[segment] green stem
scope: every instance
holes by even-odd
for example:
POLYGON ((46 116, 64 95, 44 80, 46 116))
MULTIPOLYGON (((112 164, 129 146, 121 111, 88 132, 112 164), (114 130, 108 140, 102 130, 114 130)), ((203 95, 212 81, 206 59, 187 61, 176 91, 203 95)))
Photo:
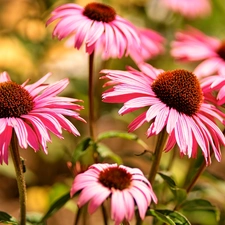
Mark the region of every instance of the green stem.
POLYGON ((186 189, 187 193, 189 193, 193 187, 200 176, 206 167, 206 165, 205 161, 203 161, 197 172, 194 177, 193 177, 191 181, 187 187, 186 189))
POLYGON ((81 208, 79 208, 76 215, 74 223, 74 225, 78 225, 79 220, 80 218, 81 212, 81 208))
POLYGON ((123 225, 130 225, 130 224, 125 218, 123 221, 123 225))
POLYGON ((176 156, 176 150, 177 146, 176 146, 171 153, 170 158, 168 164, 166 168, 167 172, 168 170, 169 172, 172 167, 176 156))
POLYGON ((165 145, 167 141, 168 135, 165 128, 159 133, 158 137, 155 150, 153 157, 153 161, 149 175, 149 181, 152 185, 153 183, 156 175, 159 169, 160 162, 162 153, 164 149, 165 145))
POLYGON ((183 188, 186 189, 190 182, 191 179, 192 181, 192 175, 194 168, 196 171, 196 160, 192 159, 189 159, 189 165, 187 167, 187 173, 184 179, 184 181, 182 185, 183 188))
POLYGON ((142 225, 142 221, 143 222, 141 218, 140 217, 138 210, 135 211, 136 219, 136 225, 142 225))
POLYGON ((94 104, 94 79, 93 75, 94 61, 94 52, 90 54, 89 59, 89 88, 88 92, 89 102, 89 129, 90 135, 95 141, 95 128, 94 130, 95 124, 95 120, 94 111, 95 113, 94 104))
MULTIPOLYGON (((184 186, 184 187, 186 190, 187 194, 191 191, 193 187, 196 183, 196 182, 205 169, 206 168, 206 164, 204 158, 200 166, 194 176, 193 178, 192 176, 190 183, 188 183, 188 179, 186 179, 184 186)), ((174 209, 174 210, 178 210, 181 206, 181 204, 177 204, 174 209)), ((193 163, 190 163, 190 167, 193 167, 194 166, 193 163)), ((188 171, 190 171, 189 169, 188 171)))
POLYGON ((101 206, 102 212, 104 223, 104 225, 108 225, 107 219, 107 215, 106 210, 103 204, 101 206))
POLYGON ((26 186, 23 171, 23 167, 20 156, 19 152, 18 141, 15 132, 13 132, 10 148, 11 157, 13 162, 16 174, 17 183, 19 192, 20 213, 20 225, 25 225, 26 223, 26 186))

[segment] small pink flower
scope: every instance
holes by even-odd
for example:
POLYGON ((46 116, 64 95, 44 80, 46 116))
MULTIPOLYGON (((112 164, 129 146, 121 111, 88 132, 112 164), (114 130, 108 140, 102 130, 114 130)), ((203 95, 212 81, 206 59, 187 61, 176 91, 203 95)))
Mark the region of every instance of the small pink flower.
POLYGON ((208 16, 211 12, 211 5, 209 0, 161 0, 164 5, 171 10, 177 13, 179 13, 185 17, 189 18, 190 19, 194 19, 198 17, 204 17, 208 16))
POLYGON ((207 36, 199 30, 190 27, 186 31, 178 32, 176 34, 176 40, 172 44, 172 48, 171 52, 172 56, 179 60, 188 62, 193 61, 198 61, 203 60, 197 67, 194 72, 197 76, 206 76, 215 73, 225 74, 225 41, 222 41, 216 38, 207 36))
POLYGON ((130 168, 122 165, 112 164, 103 164, 95 164, 89 167, 89 169, 83 173, 76 176, 71 189, 71 197, 78 191, 82 190, 78 200, 78 206, 81 207, 89 201, 88 209, 89 213, 94 213, 97 209, 107 198, 111 198, 111 218, 115 221, 115 225, 119 225, 124 220, 130 221, 133 218, 135 209, 135 204, 138 208, 139 212, 141 218, 144 219, 146 211, 152 200, 157 204, 157 199, 148 180, 144 176, 140 170, 136 168, 130 168))
POLYGON ((62 140, 62 128, 72 133, 77 137, 79 133, 75 126, 67 119, 63 116, 70 116, 74 118, 85 122, 79 115, 78 111, 80 111, 83 107, 72 102, 81 101, 76 99, 64 97, 58 97, 57 94, 64 90, 69 83, 68 79, 64 79, 50 85, 44 83, 46 79, 51 75, 49 74, 46 75, 38 81, 31 85, 27 85, 27 81, 20 85, 12 81, 7 73, 5 72, 0 74, 0 99, 1 103, 0 112, 0 162, 2 165, 3 161, 8 165, 8 150, 11 140, 14 131, 17 138, 19 146, 26 149, 28 145, 36 151, 42 148, 47 155, 47 142, 51 142, 50 131, 62 140))
POLYGON ((196 157, 199 145, 205 158, 207 164, 211 163, 210 152, 211 148, 214 153, 217 160, 221 160, 220 144, 225 145, 225 139, 223 134, 215 122, 215 118, 224 123, 219 110, 214 106, 204 102, 204 94, 201 88, 200 82, 194 74, 188 71, 180 69, 181 70, 164 71, 155 69, 148 64, 139 64, 140 72, 131 68, 127 71, 111 70, 103 70, 102 73, 107 74, 101 78, 109 79, 105 86, 114 86, 103 93, 103 101, 111 103, 124 103, 123 107, 119 110, 119 114, 123 115, 146 107, 148 108, 138 116, 129 126, 129 131, 132 132, 146 122, 150 122, 150 126, 146 133, 148 137, 159 134, 164 127, 169 135, 165 151, 169 151, 177 144, 180 150, 181 156, 186 155, 189 157, 196 157))
POLYGON ((133 45, 130 53, 130 57, 138 64, 139 63, 150 59, 164 52, 164 48, 163 43, 164 45, 165 40, 159 33, 150 29, 142 28, 138 28, 141 42, 141 48, 136 45, 133 45))
POLYGON ((52 13, 51 18, 47 21, 47 25, 58 19, 59 20, 53 31, 53 36, 57 36, 59 40, 71 35, 74 39, 73 43, 75 48, 79 49, 83 43, 85 44, 87 53, 90 54, 99 46, 103 49, 103 57, 105 58, 116 57, 121 58, 124 54, 128 55, 130 51, 130 48, 134 45, 140 46, 140 40, 136 29, 134 25, 128 21, 117 15, 114 9, 107 5, 100 3, 90 3, 84 7, 84 8, 76 4, 65 4, 55 9, 52 13))

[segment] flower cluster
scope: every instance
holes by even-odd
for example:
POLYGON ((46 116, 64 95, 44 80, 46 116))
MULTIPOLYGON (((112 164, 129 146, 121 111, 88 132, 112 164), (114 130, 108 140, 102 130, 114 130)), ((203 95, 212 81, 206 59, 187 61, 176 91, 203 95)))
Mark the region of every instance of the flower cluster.
MULTIPOLYGON (((159 33, 149 28, 139 27, 117 14, 115 9, 110 6, 96 2, 92 2, 83 7, 72 3, 62 5, 53 10, 45 25, 56 24, 51 35, 61 40, 68 37, 67 46, 72 46, 78 50, 83 46, 89 56, 88 105, 89 109, 88 121, 90 137, 80 144, 68 165, 74 172, 75 177, 70 190, 70 197, 74 198, 78 194, 77 204, 79 208, 75 224, 78 224, 80 210, 87 205, 88 213, 92 214, 101 206, 106 225, 107 221, 105 210, 107 202, 111 213, 111 217, 115 225, 128 224, 135 218, 138 225, 148 215, 154 216, 164 223, 173 221, 161 212, 154 211, 159 198, 155 195, 153 183, 160 168, 160 162, 163 151, 168 152, 178 147, 181 157, 196 158, 201 154, 203 168, 210 165, 213 157, 220 163, 222 156, 221 150, 225 145, 225 138, 221 128, 225 123, 225 114, 222 109, 225 102, 225 42, 215 37, 208 36, 201 31, 189 26, 186 30, 176 31, 174 39, 171 43, 170 56, 181 63, 186 62, 200 62, 196 68, 190 69, 177 68, 165 70, 160 68, 156 68, 149 63, 150 59, 166 52, 165 44, 167 40, 159 33), (106 103, 118 103, 122 105, 118 112, 119 115, 132 114, 137 111, 141 113, 128 124, 128 132, 133 132, 148 123, 146 137, 158 136, 157 143, 153 154, 150 171, 147 178, 139 168, 129 167, 118 163, 109 164, 104 157, 100 138, 95 133, 95 84, 93 77, 94 60, 97 55, 104 63, 111 58, 130 57, 137 68, 128 66, 126 70, 100 69, 100 80, 105 82, 103 86, 102 101, 106 103), (81 159, 91 158, 82 163, 81 159)), ((10 150, 16 170, 20 195, 24 190, 25 186, 20 164, 19 147, 23 149, 32 148, 35 152, 41 149, 47 154, 47 143, 52 141, 51 133, 63 140, 63 129, 76 136, 80 136, 79 131, 69 118, 87 123, 80 115, 83 106, 79 104, 83 100, 58 96, 69 84, 68 78, 49 84, 45 83, 51 74, 47 74, 32 84, 28 84, 29 80, 20 85, 13 81, 7 72, 2 72, 0 76, 0 164, 7 163, 9 156, 8 151, 10 150)), ((211 4, 209 0, 162 0, 159 2, 169 9, 190 19, 207 16, 211 13, 211 4)), ((25 209, 26 195, 23 192, 21 201, 21 225, 26 225, 25 209)), ((186 190, 187 194, 202 171, 200 171, 186 190)))

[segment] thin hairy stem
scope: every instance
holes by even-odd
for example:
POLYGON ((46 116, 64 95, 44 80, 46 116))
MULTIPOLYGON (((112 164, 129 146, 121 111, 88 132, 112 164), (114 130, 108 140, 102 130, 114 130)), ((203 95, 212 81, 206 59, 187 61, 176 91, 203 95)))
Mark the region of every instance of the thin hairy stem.
POLYGON ((192 179, 190 183, 189 184, 186 189, 187 193, 189 193, 192 189, 198 179, 202 173, 205 169, 206 168, 206 164, 205 161, 203 161, 200 167, 195 175, 192 179))
POLYGON ((149 181, 152 185, 153 183, 156 175, 159 169, 160 162, 162 153, 164 149, 165 145, 167 141, 168 135, 165 128, 159 133, 158 137, 155 150, 153 157, 153 161, 149 175, 149 181))
POLYGON ((26 187, 24 175, 23 170, 23 164, 22 164, 19 152, 18 141, 16 137, 15 132, 13 132, 10 148, 11 157, 13 162, 16 174, 17 183, 19 192, 19 196, 20 212, 20 225, 25 225, 26 223, 26 187))
POLYGON ((89 59, 89 87, 88 91, 89 105, 89 129, 90 135, 95 141, 95 118, 94 97, 94 76, 93 72, 94 66, 94 52, 90 54, 89 59))
POLYGON ((140 217, 138 210, 135 211, 136 219, 136 225, 142 225, 142 221, 143 222, 141 218, 140 217))
POLYGON ((75 221, 74 220, 74 225, 78 225, 79 220, 80 218, 81 212, 81 208, 79 208, 76 214, 75 221))
POLYGON ((101 205, 102 213, 103 217, 104 225, 108 225, 107 214, 106 210, 103 204, 101 205))
MULTIPOLYGON (((190 180, 190 181, 189 183, 187 179, 185 182, 185 186, 184 188, 186 189, 187 195, 190 192, 196 183, 198 179, 201 175, 205 169, 206 168, 206 164, 204 158, 200 166, 195 174, 190 180)), ((178 210, 180 208, 181 204, 177 204, 174 209, 174 210, 178 210)), ((193 163, 192 163, 189 165, 193 166, 193 163)))

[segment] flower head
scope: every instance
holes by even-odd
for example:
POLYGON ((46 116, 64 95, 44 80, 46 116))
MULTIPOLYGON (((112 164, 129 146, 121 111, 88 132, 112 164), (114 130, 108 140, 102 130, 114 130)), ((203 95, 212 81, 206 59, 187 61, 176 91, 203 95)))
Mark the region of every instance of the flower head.
POLYGON ((133 45, 140 45, 140 40, 137 32, 135 27, 128 21, 118 16, 113 8, 107 5, 100 3, 94 3, 96 2, 87 4, 84 8, 76 4, 65 4, 57 8, 52 12, 52 16, 50 18, 47 22, 47 26, 48 25, 59 18, 59 20, 53 31, 53 36, 57 36, 59 40, 60 40, 70 35, 72 35, 74 39, 74 47, 79 49, 83 43, 85 44, 87 53, 90 54, 97 48, 103 48, 103 58, 117 57, 121 58, 124 54, 129 55, 130 49, 133 45))
POLYGON ((82 106, 73 103, 80 100, 64 97, 60 97, 56 96, 68 85, 68 78, 57 82, 50 85, 44 84, 45 80, 51 75, 49 74, 46 75, 34 84, 27 85, 27 81, 21 85, 18 84, 12 81, 7 73, 4 72, 0 74, 0 103, 1 101, 0 114, 0 163, 8 163, 8 150, 11 140, 13 131, 14 131, 18 140, 18 143, 21 148, 27 148, 28 145, 36 151, 42 148, 46 154, 47 152, 47 145, 46 143, 51 141, 51 139, 49 131, 62 139, 62 128, 72 133, 76 136, 80 134, 72 123, 66 118, 63 116, 70 116, 79 120, 84 121, 79 115, 78 111, 82 110, 82 106))
POLYGON ((199 76, 206 76, 215 73, 225 74, 225 41, 220 40, 216 38, 207 36, 199 30, 190 27, 186 31, 178 32, 176 34, 176 40, 172 44, 172 48, 171 52, 172 56, 179 60, 188 62, 193 61, 202 61, 195 69, 194 73, 199 76))
POLYGON ((168 0, 161 0, 164 5, 168 8, 177 13, 179 13, 185 17, 190 19, 194 19, 198 17, 203 17, 208 16, 211 12, 211 5, 209 0, 168 0))
POLYGON ((217 160, 221 161, 220 144, 225 144, 225 139, 223 134, 216 124, 214 119, 224 122, 218 111, 214 106, 204 102, 204 94, 202 91, 200 82, 193 73, 182 69, 178 70, 166 71, 158 70, 152 67, 148 64, 140 64, 140 72, 129 67, 129 71, 125 71, 103 70, 102 73, 107 74, 101 78, 109 79, 105 86, 114 85, 110 89, 103 93, 103 101, 113 103, 124 103, 124 106, 118 111, 121 115, 126 114, 144 107, 148 107, 148 109, 140 114, 129 126, 129 131, 131 132, 137 129, 145 122, 151 122, 150 126, 147 132, 147 136, 157 135, 164 127, 169 135, 165 150, 168 151, 172 149, 176 143, 179 147, 181 155, 188 155, 188 157, 196 157, 198 146, 200 147, 208 165, 211 161, 210 156, 210 149, 212 149, 217 160))
POLYGON ((140 28, 138 28, 138 30, 141 42, 141 49, 139 46, 135 45, 133 45, 131 50, 130 52, 130 56, 137 64, 144 61, 148 60, 164 52, 164 47, 163 45, 165 41, 165 39, 158 33, 157 32, 150 29, 140 28))
POLYGON ((112 164, 95 164, 90 166, 88 170, 76 176, 71 189, 71 197, 78 191, 82 190, 78 200, 78 206, 80 207, 89 202, 88 209, 89 213, 94 213, 99 206, 108 198, 111 197, 111 218, 115 221, 115 225, 119 225, 124 219, 130 221, 133 217, 135 209, 135 204, 138 208, 139 212, 141 218, 144 219, 146 211, 152 200, 157 204, 157 199, 148 180, 144 176, 140 170, 136 168, 130 168, 122 165, 112 164))

